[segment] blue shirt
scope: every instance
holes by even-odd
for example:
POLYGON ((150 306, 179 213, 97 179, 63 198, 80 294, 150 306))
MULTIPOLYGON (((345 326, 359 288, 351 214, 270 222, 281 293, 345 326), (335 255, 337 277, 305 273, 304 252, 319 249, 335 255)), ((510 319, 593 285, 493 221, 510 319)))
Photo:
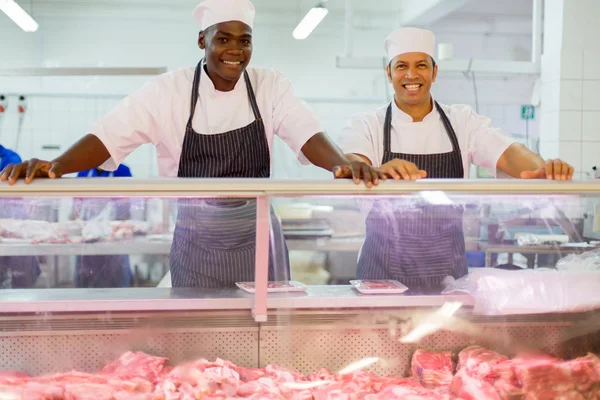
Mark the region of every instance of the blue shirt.
POLYGON ((22 162, 22 160, 20 156, 15 152, 11 150, 7 149, 1 145, 0 146, 0 171, 1 171, 7 166, 11 164, 17 164, 22 162))
POLYGON ((97 169, 90 169, 85 171, 79 172, 77 176, 80 177, 132 177, 130 169, 126 165, 122 164, 114 171, 103 171, 99 176, 97 169))

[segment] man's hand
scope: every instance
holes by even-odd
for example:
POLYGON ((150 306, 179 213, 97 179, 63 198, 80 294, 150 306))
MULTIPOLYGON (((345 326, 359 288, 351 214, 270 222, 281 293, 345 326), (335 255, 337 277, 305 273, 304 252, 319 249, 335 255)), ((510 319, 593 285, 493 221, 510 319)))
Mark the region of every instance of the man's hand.
POLYGON ((391 178, 395 180, 417 180, 422 179, 427 177, 427 172, 418 168, 414 163, 404 160, 399 159, 395 159, 391 161, 384 164, 379 168, 377 169, 380 174, 383 174, 383 176, 391 178))
POLYGON ((523 179, 537 179, 560 180, 573 180, 574 167, 559 159, 547 160, 544 166, 534 171, 526 171, 522 172, 520 177, 523 179))
POLYGON ((351 163, 334 167, 332 171, 334 175, 335 179, 353 179, 356 184, 360 184, 361 180, 365 182, 366 186, 369 188, 379 184, 380 179, 383 180, 388 179, 385 175, 379 172, 367 163, 362 161, 349 161, 351 163))
POLYGON ((0 172, 0 181, 4 182, 8 181, 9 185, 13 185, 20 179, 24 179, 27 184, 31 183, 34 178, 49 178, 54 179, 62 177, 62 168, 58 162, 52 162, 35 159, 30 159, 32 160, 21 162, 23 163, 9 165, 0 172))

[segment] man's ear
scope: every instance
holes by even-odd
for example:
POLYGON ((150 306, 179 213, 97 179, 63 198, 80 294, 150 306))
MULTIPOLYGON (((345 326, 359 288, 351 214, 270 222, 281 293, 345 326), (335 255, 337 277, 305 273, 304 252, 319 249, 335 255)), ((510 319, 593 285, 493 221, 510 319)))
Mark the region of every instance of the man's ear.
POLYGON ((433 70, 433 73, 432 82, 435 82, 437 77, 438 71, 438 65, 436 64, 433 70))
POLYGON ((386 74, 388 78, 388 80, 391 84, 392 82, 391 69, 389 64, 387 67, 386 65, 386 74))
POLYGON ((206 35, 204 30, 199 32, 198 41, 198 45, 200 49, 205 50, 206 46, 205 39, 206 41, 206 35))

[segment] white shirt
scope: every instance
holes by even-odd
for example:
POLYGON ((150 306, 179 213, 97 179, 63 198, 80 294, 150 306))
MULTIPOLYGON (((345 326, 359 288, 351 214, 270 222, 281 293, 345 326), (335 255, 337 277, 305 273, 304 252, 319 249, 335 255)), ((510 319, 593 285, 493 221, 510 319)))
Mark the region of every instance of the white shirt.
MULTIPOLYGON (((158 76, 150 80, 140 89, 128 96, 106 115, 94 124, 90 132, 98 137, 109 151, 111 158, 99 168, 112 172, 132 152, 142 144, 153 143, 157 149, 159 175, 166 177, 176 177, 187 123, 190 113, 192 88, 195 68, 185 68, 158 76)), ((283 74, 275 70, 249 67, 247 69, 265 127, 265 131, 271 154, 273 147, 273 138, 276 133, 292 149, 304 164, 308 163, 301 153, 301 148, 314 135, 324 130, 317 118, 309 109, 305 102, 294 96, 290 82, 283 74)), ((218 92, 204 70, 199 87, 199 97, 192 124, 194 130, 200 134, 215 134, 227 132, 249 125, 255 120, 249 100, 245 81, 242 76, 231 92, 218 92)))
MULTIPOLYGON (((496 166, 500 157, 515 140, 506 136, 501 129, 493 127, 489 118, 476 114, 470 106, 457 104, 452 106, 441 105, 456 133, 463 159, 464 177, 468 178, 471 164, 486 168, 496 176, 496 166)), ((391 151, 395 153, 416 154, 427 154, 444 153, 452 151, 452 145, 445 129, 439 113, 435 108, 420 122, 413 122, 412 117, 400 110, 394 102, 392 109, 391 151)), ((387 106, 365 113, 358 114, 351 119, 344 130, 339 143, 345 153, 360 154, 369 158, 374 167, 380 167, 383 156, 383 135, 385 118, 387 106)))

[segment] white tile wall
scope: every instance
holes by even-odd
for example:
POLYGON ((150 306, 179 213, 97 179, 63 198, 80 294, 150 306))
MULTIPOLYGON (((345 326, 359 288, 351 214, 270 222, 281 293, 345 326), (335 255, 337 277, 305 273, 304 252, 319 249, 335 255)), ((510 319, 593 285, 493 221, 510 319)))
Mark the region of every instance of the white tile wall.
POLYGON ((582 79, 584 74, 583 71, 584 54, 581 48, 577 47, 571 47, 564 45, 561 52, 560 73, 560 79, 573 79, 578 80, 582 79))
POLYGON ((585 141, 596 142, 600 142, 600 111, 583 111, 582 126, 582 140, 585 141))
POLYGON ((579 172, 582 168, 582 142, 580 141, 571 142, 567 141, 559 141, 559 156, 562 160, 567 162, 573 166, 579 172))
MULTIPOLYGON (((583 84, 582 80, 577 80, 561 79, 560 86, 560 110, 572 110, 576 111, 581 110, 582 106, 582 96, 583 84)), ((600 104, 600 93, 598 96, 598 101, 600 104)))
POLYGON ((588 142, 584 141, 582 144, 582 171, 589 171, 594 166, 598 166, 600 169, 600 142, 588 142))
POLYGON ((598 71, 600 64, 600 49, 585 49, 583 53, 584 54, 583 63, 583 79, 588 80, 594 80, 599 78, 598 71))
POLYGON ((540 140, 540 155, 545 159, 550 159, 559 157, 559 141, 552 141, 540 140))
POLYGON ((600 80, 589 80, 584 82, 583 91, 583 105, 582 103, 583 110, 590 111, 600 111, 600 80))
POLYGON ((582 137, 582 111, 559 111, 559 137, 561 141, 581 141, 582 137))

